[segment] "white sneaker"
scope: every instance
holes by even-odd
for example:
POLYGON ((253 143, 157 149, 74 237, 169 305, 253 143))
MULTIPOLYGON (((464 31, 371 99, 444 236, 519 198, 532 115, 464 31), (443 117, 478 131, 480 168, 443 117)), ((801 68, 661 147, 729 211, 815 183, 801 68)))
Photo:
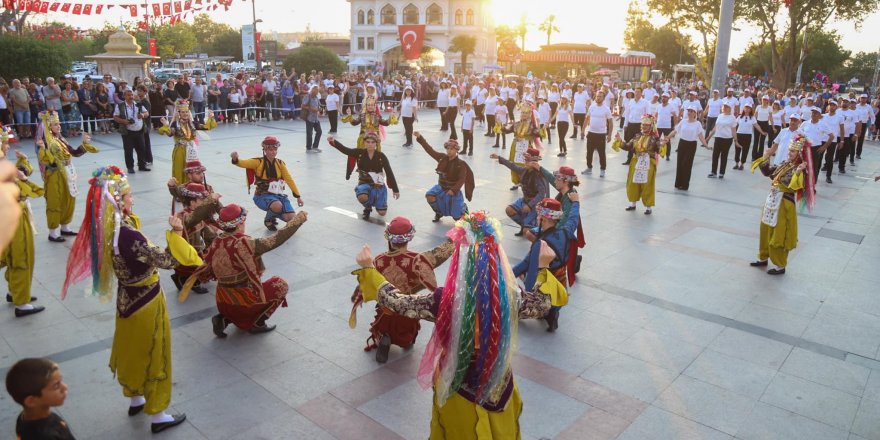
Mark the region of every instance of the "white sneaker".
POLYGON ((605 177, 606 173, 606 171, 605 170, 601 170, 600 173, 600 177, 603 178, 605 177))

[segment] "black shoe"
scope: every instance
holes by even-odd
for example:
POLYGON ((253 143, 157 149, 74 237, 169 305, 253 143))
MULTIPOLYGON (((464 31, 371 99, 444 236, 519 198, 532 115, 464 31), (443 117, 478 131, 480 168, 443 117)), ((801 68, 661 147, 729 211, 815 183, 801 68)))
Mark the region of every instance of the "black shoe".
POLYGON ((143 166, 138 168, 138 171, 149 172, 151 171, 151 169, 145 166, 143 166))
POLYGON ((715 178, 717 177, 715 173, 711 173, 706 177, 711 178, 715 178))
POLYGON ((127 174, 134 174, 137 172, 133 169, 135 168, 128 168, 127 170, 127 174))
POLYGON ((151 423, 151 432, 155 434, 160 432, 166 429, 176 426, 180 424, 186 420, 186 414, 181 414, 177 415, 173 415, 173 420, 168 422, 158 423, 151 423))
POLYGON ((666 157, 666 161, 670 161, 670 157, 666 157))
POLYGON ((856 159, 859 159, 860 161, 861 158, 859 154, 858 156, 857 154, 856 159))
POLYGON ((178 290, 179 291, 181 290, 183 286, 183 282, 180 280, 179 276, 175 273, 170 276, 170 277, 175 286, 178 290))
POLYGON ((634 206, 629 206, 624 210, 629 211, 633 211, 637 208, 634 206))
POLYGON ((499 148, 499 145, 496 144, 491 147, 493 148, 499 148))
POLYGON ((224 331, 228 324, 224 317, 219 314, 212 317, 212 322, 213 332, 217 337, 224 338, 227 336, 224 331))
POLYGON ((208 293, 208 289, 198 284, 193 286, 191 290, 195 293, 198 294, 206 294, 208 293))
POLYGON ((469 152, 468 155, 469 156, 473 156, 473 152, 469 152))
POLYGON ((377 346, 377 350, 375 358, 378 363, 383 364, 387 362, 391 343, 389 335, 383 335, 380 339, 377 346))
POLYGON ((644 212, 645 215, 650 215, 652 214, 652 210, 651 208, 647 208, 644 212))
POLYGON ((61 230, 60 233, 63 236, 75 236, 79 234, 75 231, 69 231, 61 230))
POLYGON ((577 136, 573 135, 568 138, 570 139, 576 139, 576 137, 577 136))
POLYGON ((724 174, 719 174, 718 177, 718 179, 722 179, 724 178, 724 174))
POLYGON ((842 169, 840 171, 839 169, 839 174, 846 174, 846 171, 842 169))
POLYGON ((763 267, 768 265, 768 260, 759 260, 749 263, 751 267, 763 267))
POLYGON ((514 234, 517 237, 522 237, 524 234, 524 229, 520 229, 520 231, 514 234))
POLYGON ((368 220, 370 216, 372 209, 370 208, 365 208, 362 213, 362 219, 364 220, 368 220))
POLYGON ((830 177, 826 177, 826 183, 831 184, 833 183, 832 179, 830 177))
POLYGON ((24 310, 16 308, 15 311, 15 317, 22 317, 39 313, 45 310, 45 306, 35 306, 34 308, 26 310, 24 310))
POLYGON ((138 406, 130 406, 128 410, 128 414, 130 417, 138 414, 141 413, 145 406, 145 404, 142 404, 138 406))
POLYGON ((555 308, 551 308, 551 309, 545 317, 545 319, 548 325, 547 332, 554 332, 558 327, 559 309, 555 308))
POLYGON ((442 217, 442 215, 438 213, 437 213, 432 221, 432 222, 436 223, 439 222, 442 217))
POLYGON ((58 237, 54 237, 50 235, 49 234, 48 239, 49 241, 59 243, 64 242, 67 240, 65 238, 60 236, 58 237))
MULTIPOLYGON (((6 297, 6 301, 9 303, 12 303, 13 301, 11 294, 7 293, 6 297)), ((38 300, 39 299, 35 296, 31 296, 30 302, 33 302, 38 300)))
POLYGON ((622 165, 630 165, 631 161, 627 160, 628 161, 623 162, 622 165))
POLYGON ((511 189, 509 190, 514 191, 518 189, 519 189, 519 185, 513 185, 513 186, 509 188, 511 189))
POLYGON ((276 222, 272 221, 273 222, 264 222, 265 227, 270 231, 277 231, 277 229, 276 222))
POLYGON ((778 269, 774 268, 771 269, 766 272, 771 275, 778 275, 785 274, 785 268, 778 269))
POLYGON ((273 331, 276 327, 275 325, 268 325, 264 323, 263 325, 258 326, 254 326, 250 329, 248 331, 249 333, 254 334, 258 334, 265 333, 273 331))

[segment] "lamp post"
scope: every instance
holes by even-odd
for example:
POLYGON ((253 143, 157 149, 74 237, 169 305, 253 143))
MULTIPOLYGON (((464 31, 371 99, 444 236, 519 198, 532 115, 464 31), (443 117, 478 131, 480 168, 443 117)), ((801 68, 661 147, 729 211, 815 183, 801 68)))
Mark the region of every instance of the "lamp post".
MULTIPOLYGON (((254 39, 254 43, 255 61, 258 72, 262 70, 260 62, 261 58, 260 50, 258 50, 259 45, 257 30, 257 25, 258 21, 256 18, 255 4, 255 0, 251 0, 252 4, 252 20, 254 39)), ((259 20, 260 23, 263 20, 259 20)))

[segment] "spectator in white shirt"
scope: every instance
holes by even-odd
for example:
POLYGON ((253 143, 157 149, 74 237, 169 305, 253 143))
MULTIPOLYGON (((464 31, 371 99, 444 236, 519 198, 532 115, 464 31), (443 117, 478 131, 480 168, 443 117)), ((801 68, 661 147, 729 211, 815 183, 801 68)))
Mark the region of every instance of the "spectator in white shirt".
POLYGON ((714 126, 715 122, 720 114, 723 101, 719 96, 719 90, 715 89, 712 93, 712 97, 707 102, 707 104, 703 114, 706 119, 705 133, 707 134, 714 126))
MULTIPOLYGON (((692 171, 693 161, 695 156, 698 139, 704 146, 708 144, 703 134, 703 128, 697 118, 698 109, 695 105, 686 109, 687 119, 683 120, 677 124, 676 128, 672 130, 663 137, 662 142, 667 143, 677 134, 679 135, 679 141, 676 148, 677 158, 675 188, 684 191, 688 191, 692 171)), ((671 144, 667 149, 671 149, 671 144)))
POLYGON ((336 134, 337 130, 339 105, 340 97, 332 83, 326 86, 327 97, 325 99, 325 103, 330 126, 329 134, 336 134))
POLYGON ((571 106, 567 97, 561 96, 555 111, 554 111, 550 121, 551 126, 555 125, 558 131, 560 150, 556 157, 565 157, 567 154, 566 135, 571 123, 571 106))
MULTIPOLYGON (((748 156, 749 150, 752 143, 753 136, 766 135, 766 133, 757 121, 749 104, 745 104, 737 118, 737 126, 735 142, 735 157, 734 155, 735 164, 734 169, 742 170, 744 164, 749 162, 748 156)), ((752 153, 752 161, 763 155, 763 148, 760 149, 758 156, 755 156, 757 150, 753 148, 752 153)))
MULTIPOLYGON (((814 184, 818 179, 818 175, 820 170, 823 157, 833 143, 835 134, 828 128, 827 123, 822 120, 822 111, 817 107, 811 107, 811 119, 800 128, 802 132, 810 143, 812 155, 814 176, 814 184)), ((832 183, 829 176, 826 180, 827 183, 832 183)))
MULTIPOLYGON (((461 124, 463 141, 462 149, 459 154, 473 156, 473 134, 476 115, 475 110, 474 112, 472 101, 468 99, 464 103, 464 108, 462 112, 462 120, 461 124)), ((453 134, 454 132, 454 125, 453 127, 453 134)))
POLYGON ((708 138, 715 136, 713 147, 711 172, 707 177, 712 178, 719 177, 718 173, 720 164, 720 178, 724 177, 730 147, 733 142, 736 125, 736 119, 732 112, 731 104, 725 103, 722 106, 722 112, 716 121, 715 127, 710 132, 708 138))
MULTIPOLYGON (((661 96, 661 102, 659 106, 657 106, 654 114, 657 122, 657 130, 662 136, 666 136, 673 131, 673 127, 676 126, 679 120, 675 109, 669 102, 670 95, 664 92, 661 96)), ((667 148, 666 161, 670 160, 671 148, 667 148)))
MULTIPOLYGON (((643 98, 641 88, 636 88, 634 92, 634 98, 629 104, 626 116, 627 124, 624 133, 624 141, 628 142, 641 131, 641 120, 648 112, 648 101, 643 98)), ((629 151, 627 159, 622 165, 629 165, 633 155, 633 151, 629 151)))
POLYGON ((551 109, 549 103, 547 103, 545 99, 539 96, 537 99, 537 104, 538 120, 542 130, 546 132, 547 138, 547 143, 552 145, 552 135, 551 131, 549 127, 549 123, 551 116, 551 109))
MULTIPOLYGON (((574 125, 571 139, 575 139, 577 137, 578 127, 582 127, 584 123, 587 111, 588 102, 590 98, 588 92, 585 91, 583 84, 577 84, 577 93, 574 93, 573 102, 573 121, 574 125)), ((581 132, 581 140, 585 137, 583 132, 581 132)))
POLYGON ((592 170, 592 161, 594 152, 598 152, 600 165, 600 177, 605 177, 606 167, 606 144, 610 142, 613 129, 613 115, 609 107, 604 104, 605 100, 604 91, 599 91, 594 102, 590 106, 584 125, 583 131, 587 132, 587 167, 581 174, 591 174, 592 170))

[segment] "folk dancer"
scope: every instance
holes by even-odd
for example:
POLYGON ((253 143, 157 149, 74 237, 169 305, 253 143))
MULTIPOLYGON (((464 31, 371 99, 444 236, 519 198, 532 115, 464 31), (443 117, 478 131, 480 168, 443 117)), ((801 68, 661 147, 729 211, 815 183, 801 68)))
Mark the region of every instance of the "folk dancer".
POLYGON ((231 323, 241 329, 254 334, 272 331, 276 326, 265 323, 280 306, 287 307, 286 296, 289 289, 288 283, 278 275, 261 282, 265 268, 262 261, 262 255, 282 245, 307 221, 307 212, 301 211, 274 234, 258 239, 245 234, 246 210, 235 204, 228 204, 220 211, 218 225, 223 232, 215 239, 205 253, 204 263, 187 281, 180 293, 179 300, 185 302, 189 289, 198 281, 217 280, 216 299, 219 314, 212 317, 213 332, 217 337, 226 338, 225 328, 231 323))
MULTIPOLYGON (((210 194, 214 193, 213 187, 209 184, 206 183, 206 167, 203 166, 200 161, 196 160, 194 161, 187 161, 184 170, 188 183, 195 183, 203 185, 208 193, 210 194)), ((179 199, 178 189, 184 185, 183 183, 179 182, 176 178, 172 177, 167 184, 170 193, 175 200, 179 199)))
MULTIPOLYGON (((537 206, 539 225, 531 230, 532 243, 529 252, 524 259, 512 268, 514 275, 522 278, 526 290, 532 290, 538 279, 539 273, 542 267, 539 262, 542 251, 542 244, 546 243, 555 255, 547 267, 552 275, 564 286, 569 286, 569 277, 575 274, 569 274, 570 254, 569 254, 571 243, 577 240, 577 228, 580 220, 579 215, 569 215, 564 224, 559 222, 565 217, 561 202, 555 199, 545 198, 537 206)), ((548 326, 546 331, 554 333, 558 326, 559 310, 565 303, 553 304, 545 318, 548 326)), ((578 212, 579 208, 578 193, 570 192, 567 197, 571 204, 571 212, 578 212)))
POLYGON ((763 209, 760 230, 758 259, 749 264, 753 267, 768 267, 768 259, 775 266, 766 272, 771 275, 780 275, 785 273, 790 251, 796 247, 798 239, 796 201, 811 211, 815 203, 814 186, 811 145, 806 136, 798 133, 789 144, 787 159, 775 166, 769 162, 770 150, 766 151, 762 157, 753 162, 752 169, 760 168, 762 173, 773 181, 763 209))
MULTIPOLYGON (((342 119, 342 123, 349 123, 354 126, 360 126, 360 130, 356 146, 359 150, 365 148, 364 142, 365 136, 369 133, 378 133, 379 137, 379 141, 377 144, 377 150, 381 152, 381 141, 384 141, 385 135, 384 126, 393 125, 397 123, 397 117, 394 113, 388 118, 383 118, 375 95, 367 95, 364 99, 363 112, 352 117, 351 108, 346 109, 346 114, 342 119)), ((356 164, 356 158, 350 156, 346 168, 346 179, 350 178, 356 164)))
POLYGON ((616 149, 622 149, 632 153, 637 157, 635 161, 630 160, 626 187, 629 203, 625 211, 632 211, 636 209, 636 202, 641 200, 646 208, 645 214, 650 215, 655 202, 655 183, 657 163, 658 158, 665 154, 665 147, 661 147, 661 143, 654 128, 655 120, 651 115, 644 115, 641 120, 640 132, 627 142, 622 142, 619 133, 616 136, 617 142, 611 148, 616 149))
POLYGON ((367 133, 364 137, 364 149, 349 149, 331 135, 327 139, 328 143, 333 147, 350 158, 355 158, 358 171, 358 183, 355 189, 357 199, 363 206, 362 219, 367 220, 374 207, 380 216, 384 216, 387 211, 387 190, 386 185, 391 188, 395 200, 399 199, 400 193, 389 160, 385 154, 377 150, 380 138, 374 133, 367 133))
POLYGON ((489 158, 496 159, 501 164, 518 174, 524 197, 519 198, 506 208, 506 214, 519 225, 520 229, 514 236, 522 236, 525 229, 535 227, 537 219, 536 207, 539 202, 549 196, 549 181, 542 171, 539 161, 541 160, 540 151, 535 148, 529 148, 523 156, 524 165, 520 166, 493 153, 489 158))
MULTIPOLYGON (((557 171, 551 173, 543 167, 540 169, 548 180, 553 179, 553 185, 558 192, 554 199, 560 202, 563 212, 562 218, 559 219, 558 224, 566 224, 570 216, 578 216, 575 238, 570 243, 568 248, 567 271, 568 277, 566 286, 570 286, 575 283, 576 275, 580 270, 581 262, 581 257, 578 253, 578 249, 584 248, 586 244, 585 237, 582 226, 579 211, 574 209, 570 194, 574 193, 577 194, 577 186, 579 186, 579 180, 573 168, 565 166, 561 166, 557 171)), ((530 241, 534 241, 534 235, 528 230, 526 230, 526 236, 530 241)))
POLYGON ((237 152, 231 152, 232 164, 247 170, 248 192, 252 184, 256 185, 253 200, 257 207, 266 212, 264 224, 269 231, 277 231, 277 219, 280 218, 286 222, 290 222, 295 216, 294 209, 286 193, 288 186, 299 207, 305 206, 300 193, 284 162, 276 158, 278 147, 282 144, 273 136, 266 136, 262 142, 263 158, 240 159, 237 152))
POLYGON ((46 204, 46 213, 49 232, 48 240, 52 242, 65 242, 64 236, 74 236, 78 233, 71 230, 69 226, 73 218, 75 203, 78 192, 76 180, 77 176, 75 167, 72 162, 72 157, 79 157, 87 153, 97 153, 98 149, 90 144, 91 136, 87 134, 83 134, 82 143, 78 148, 73 148, 61 134, 61 126, 58 114, 52 110, 40 114, 42 122, 38 127, 38 134, 36 144, 38 148, 38 159, 43 176, 46 204))
MULTIPOLYGON (((532 103, 528 101, 523 101, 519 107, 521 116, 519 120, 507 125, 503 129, 503 133, 514 133, 514 138, 508 160, 519 166, 523 166, 525 162, 524 156, 529 148, 538 148, 539 150, 543 148, 540 142, 541 134, 541 129, 532 103)), ((511 169, 511 180, 514 185, 509 189, 516 190, 520 185, 520 175, 511 169)))
POLYGON ((439 153, 431 147, 419 132, 415 133, 416 140, 434 160, 438 163, 435 169, 438 175, 438 184, 429 189, 425 196, 428 203, 435 212, 434 223, 438 222, 444 216, 450 216, 455 220, 460 219, 467 209, 464 199, 471 201, 475 185, 473 173, 468 165, 458 157, 459 147, 457 140, 449 139, 443 144, 447 154, 439 153))
MULTIPOLYGON (((424 290, 432 292, 437 288, 437 284, 434 269, 444 263, 452 254, 454 247, 450 240, 426 252, 420 253, 408 249, 408 243, 414 238, 416 231, 410 220, 404 217, 395 217, 385 229, 385 236, 388 243, 388 251, 377 255, 372 263, 380 273, 400 290, 402 295, 414 295, 424 290)), ((419 320, 396 313, 387 307, 377 304, 375 317, 370 326, 370 334, 365 351, 377 350, 375 357, 378 363, 387 363, 391 344, 407 349, 413 345, 420 329, 419 320)), ((352 298, 354 304, 350 321, 353 328, 356 324, 356 308, 362 305, 363 299, 358 288, 352 298)))
POLYGON ((161 126, 156 130, 161 134, 174 138, 174 144, 172 155, 172 175, 181 185, 188 182, 186 174, 184 170, 186 162, 199 160, 197 148, 198 140, 198 131, 205 131, 215 129, 217 124, 212 111, 208 110, 207 119, 203 125, 193 120, 189 107, 189 102, 185 100, 175 102, 175 114, 170 124, 165 117, 160 119, 161 126))
MULTIPOLYGON (((197 183, 191 182, 176 188, 176 192, 182 203, 184 208, 174 215, 180 219, 184 227, 183 236, 192 247, 198 252, 199 256, 203 257, 205 251, 219 231, 214 225, 213 216, 218 214, 221 207, 219 202, 220 194, 208 191, 204 185, 197 183)), ((182 288, 183 284, 195 271, 198 267, 181 265, 175 268, 171 278, 178 290, 182 288)), ((192 289, 196 294, 204 294, 209 291, 197 282, 192 289)), ((173 182, 169 181, 169 185, 173 182)))
POLYGON ((104 302, 111 300, 115 283, 117 296, 117 313, 109 365, 111 370, 117 378, 125 396, 130 398, 129 417, 143 412, 151 416, 151 432, 156 433, 180 424, 186 419, 185 414, 171 416, 165 412, 171 401, 172 375, 171 332, 165 297, 161 287, 158 269, 172 269, 179 265, 201 265, 202 261, 195 250, 182 238, 183 226, 180 219, 173 216, 169 218, 170 231, 166 232, 167 250, 154 244, 140 232, 140 218, 132 212, 134 201, 126 175, 115 166, 107 166, 93 172, 86 204, 86 214, 81 227, 81 232, 74 243, 68 258, 65 283, 60 298, 65 299, 69 287, 87 278, 92 278, 88 291, 104 302))
POLYGON ((405 295, 393 284, 389 283, 374 266, 370 250, 366 245, 356 258, 362 268, 355 271, 365 301, 377 300, 379 304, 407 317, 435 321, 434 331, 423 356, 417 379, 424 389, 431 387, 434 392, 430 440, 457 439, 461 440, 512 439, 521 437, 519 418, 523 405, 510 368, 515 348, 518 319, 541 318, 547 315, 551 306, 567 302, 567 291, 547 269, 554 256, 553 251, 544 243, 538 260, 539 275, 532 291, 520 291, 501 245, 500 223, 482 212, 465 215, 448 234, 455 245, 446 286, 422 294, 405 295))
MULTIPOLYGON (((19 151, 15 151, 17 175, 15 182, 19 189, 18 201, 21 213, 11 241, 7 247, 0 251, 0 268, 6 267, 5 276, 10 293, 6 295, 6 300, 15 306, 15 317, 21 317, 38 313, 44 311, 45 307, 32 305, 31 302, 36 301, 37 297, 31 295, 31 289, 35 264, 35 251, 34 240, 35 228, 33 220, 33 213, 28 199, 42 197, 44 193, 43 188, 29 180, 29 176, 33 173, 33 168, 25 155, 19 151)), ((9 150, 8 133, 0 128, 0 158, 5 158, 9 150)), ((3 227, 12 226, 7 224, 3 227)))

